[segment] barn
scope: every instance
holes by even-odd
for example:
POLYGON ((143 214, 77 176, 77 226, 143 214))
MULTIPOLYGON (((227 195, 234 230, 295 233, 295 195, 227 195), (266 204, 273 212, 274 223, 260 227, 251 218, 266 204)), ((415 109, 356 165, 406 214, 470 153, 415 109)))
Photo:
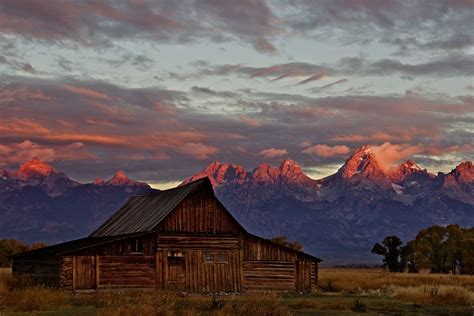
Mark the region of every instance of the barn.
POLYGON ((175 188, 132 197, 118 211, 87 237, 19 254, 12 258, 13 275, 26 275, 39 284, 75 291, 106 289, 143 288, 155 288, 191 292, 238 292, 261 291, 287 291, 310 292, 316 288, 318 277, 318 264, 321 260, 309 254, 286 247, 249 233, 240 225, 215 196, 211 183, 207 177, 175 188))

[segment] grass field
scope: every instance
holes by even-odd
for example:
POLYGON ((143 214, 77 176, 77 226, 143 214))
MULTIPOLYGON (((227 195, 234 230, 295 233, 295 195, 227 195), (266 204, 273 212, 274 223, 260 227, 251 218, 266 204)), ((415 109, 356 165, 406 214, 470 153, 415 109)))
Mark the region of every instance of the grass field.
POLYGON ((33 287, 13 279, 9 269, 2 269, 0 273, 0 315, 25 315, 33 313, 38 315, 159 315, 323 315, 389 314, 394 315, 474 315, 474 276, 462 276, 427 274, 390 273, 378 270, 336 269, 320 269, 320 290, 311 294, 288 294, 262 293, 250 295, 223 295, 219 296, 189 295, 159 291, 125 291, 101 292, 89 294, 72 294, 58 290, 33 287))

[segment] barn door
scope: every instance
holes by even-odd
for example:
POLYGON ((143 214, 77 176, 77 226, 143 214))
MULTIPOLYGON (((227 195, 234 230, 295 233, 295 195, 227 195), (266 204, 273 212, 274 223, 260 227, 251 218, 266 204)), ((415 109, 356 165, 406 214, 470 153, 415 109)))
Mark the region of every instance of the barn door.
POLYGON ((177 257, 169 256, 168 259, 168 289, 173 290, 185 290, 185 257, 177 257))
POLYGON ((74 280, 75 289, 81 290, 86 289, 96 289, 96 260, 95 256, 76 256, 75 259, 74 276, 73 274, 74 280))

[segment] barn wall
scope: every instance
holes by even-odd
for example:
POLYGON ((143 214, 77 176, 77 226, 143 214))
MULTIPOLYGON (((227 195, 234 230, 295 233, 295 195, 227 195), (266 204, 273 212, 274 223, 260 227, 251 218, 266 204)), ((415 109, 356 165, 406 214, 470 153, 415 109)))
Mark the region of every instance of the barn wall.
POLYGON ((296 282, 295 275, 295 263, 286 261, 244 261, 243 268, 244 290, 247 291, 294 291, 296 282))
POLYGON ((158 263, 158 277, 157 281, 158 287, 167 288, 171 288, 176 286, 176 284, 171 284, 169 278, 173 277, 168 269, 168 261, 172 255, 182 256, 184 261, 184 277, 182 287, 189 292, 239 292, 241 289, 241 263, 240 240, 237 236, 223 235, 219 236, 201 235, 167 234, 161 233, 158 238, 158 251, 156 260, 158 263), (210 255, 214 258, 212 262, 204 260, 204 255, 210 255), (219 262, 218 256, 224 256, 227 262, 219 262))
POLYGON ((12 272, 14 276, 25 276, 31 279, 35 284, 51 287, 60 287, 61 281, 61 263, 59 258, 52 257, 54 258, 17 258, 13 259, 12 272))
POLYGON ((224 249, 240 249, 240 239, 236 236, 226 235, 222 235, 218 236, 210 235, 184 234, 160 233, 158 237, 158 249, 208 249, 212 250, 213 249, 217 250, 224 249))
POLYGON ((264 260, 268 261, 272 260, 279 261, 289 261, 294 262, 297 258, 295 252, 270 242, 263 239, 257 238, 250 236, 246 236, 244 240, 244 260, 264 260))
POLYGON ((99 278, 98 276, 99 283, 98 288, 128 288, 126 287, 140 288, 155 287, 155 256, 99 256, 99 278))
POLYGON ((240 232, 241 228, 237 223, 228 213, 219 201, 213 195, 212 191, 208 190, 199 190, 184 199, 180 204, 159 226, 159 231, 170 232, 182 232, 205 233, 232 233, 236 234, 240 232))

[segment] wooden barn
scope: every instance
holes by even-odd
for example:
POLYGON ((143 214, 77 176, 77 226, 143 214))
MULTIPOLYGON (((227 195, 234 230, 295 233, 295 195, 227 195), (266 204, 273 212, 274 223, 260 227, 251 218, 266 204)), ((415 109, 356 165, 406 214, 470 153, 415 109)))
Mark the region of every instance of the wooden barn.
POLYGON ((308 293, 316 288, 318 277, 318 264, 321 260, 313 256, 275 243, 269 240, 249 234, 225 208, 215 196, 210 180, 206 178, 173 189, 132 197, 119 210, 88 237, 23 253, 13 257, 13 275, 27 275, 36 283, 74 291, 119 288, 158 288, 190 292, 295 291, 308 293))

